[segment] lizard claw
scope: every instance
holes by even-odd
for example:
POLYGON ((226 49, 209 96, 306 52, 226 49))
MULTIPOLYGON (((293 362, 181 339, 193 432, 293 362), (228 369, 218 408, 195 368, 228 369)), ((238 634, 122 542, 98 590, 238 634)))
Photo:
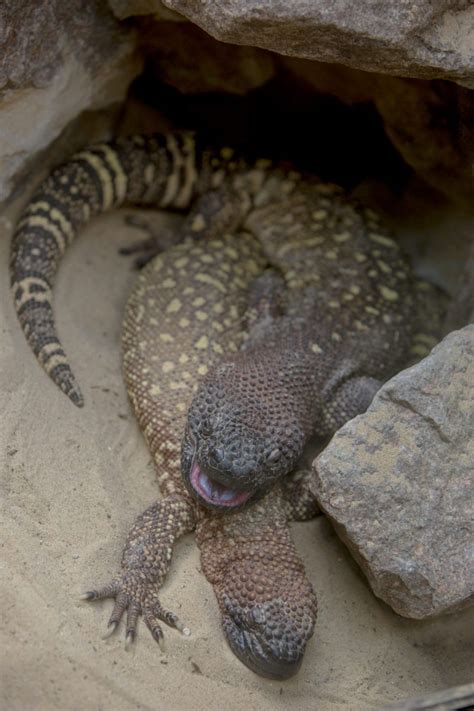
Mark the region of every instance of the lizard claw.
POLYGON ((125 638, 125 648, 128 652, 133 646, 136 638, 136 630, 127 630, 125 638))
POLYGON ((169 626, 175 628, 184 635, 189 636, 190 634, 190 630, 182 624, 177 615, 163 608, 159 602, 156 602, 144 610, 144 620, 154 639, 160 646, 163 650, 163 642, 164 638, 160 623, 163 622, 169 626))
POLYGON ((163 635, 160 622, 179 630, 186 636, 190 631, 181 623, 176 614, 164 608, 159 601, 159 592, 169 565, 175 535, 191 528, 191 524, 194 520, 194 511, 184 497, 176 495, 164 499, 149 507, 137 520, 129 535, 122 558, 121 572, 107 585, 101 588, 90 590, 82 595, 83 600, 93 601, 112 597, 115 602, 108 624, 107 638, 117 629, 123 617, 126 617, 125 632, 125 645, 127 649, 132 647, 136 637, 138 618, 142 616, 155 641, 162 647, 163 635))
POLYGON ((109 622, 107 631, 106 631, 102 637, 103 640, 106 640, 112 636, 117 628, 118 624, 117 622, 109 622))
POLYGON ((80 595, 79 599, 87 601, 97 600, 111 597, 115 597, 119 591, 119 587, 117 583, 114 582, 97 590, 86 591, 86 592, 80 595))
POLYGON ((156 622, 154 623, 150 621, 145 616, 145 621, 151 633, 153 638, 159 646, 161 651, 163 652, 165 651, 164 640, 164 635, 160 625, 156 622))
POLYGON ((138 619, 141 614, 149 630, 162 651, 164 651, 164 637, 160 622, 175 628, 187 637, 191 634, 189 628, 185 627, 176 614, 164 608, 156 598, 155 590, 148 590, 148 586, 140 579, 135 579, 125 575, 122 581, 115 581, 100 589, 88 591, 80 596, 80 600, 93 601, 108 598, 115 598, 115 603, 108 623, 107 630, 102 638, 105 640, 112 636, 118 627, 121 620, 126 611, 126 619, 125 646, 127 650, 131 649, 135 641, 138 619))

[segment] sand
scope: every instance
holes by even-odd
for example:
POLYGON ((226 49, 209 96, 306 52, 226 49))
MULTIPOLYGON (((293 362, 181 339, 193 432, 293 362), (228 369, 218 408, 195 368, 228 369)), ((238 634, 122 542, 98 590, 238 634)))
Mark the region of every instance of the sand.
POLYGON ((292 528, 319 598, 320 616, 300 673, 289 682, 262 680, 240 664, 227 647, 222 634, 214 594, 201 572, 198 551, 191 534, 178 546, 161 599, 193 630, 189 639, 166 629, 166 654, 162 654, 142 623, 133 652, 124 650, 123 630, 107 641, 101 640, 112 605, 110 601, 92 604, 77 601, 80 592, 107 581, 116 573, 126 533, 137 515, 158 497, 152 465, 129 405, 121 378, 119 346, 121 316, 134 276, 128 261, 117 254, 117 248, 143 235, 124 225, 124 211, 95 220, 72 249, 61 270, 55 295, 59 330, 86 398, 85 409, 75 409, 36 365, 17 323, 8 288, 7 266, 10 226, 19 208, 13 207, 3 216, 0 228, 1 291, 0 304, 0 387, 2 411, 0 430, 2 537, 1 708, 52 710, 207 709, 315 709, 326 711, 373 709, 406 697, 472 680, 474 610, 423 624, 400 618, 373 596, 360 572, 324 517, 292 528))

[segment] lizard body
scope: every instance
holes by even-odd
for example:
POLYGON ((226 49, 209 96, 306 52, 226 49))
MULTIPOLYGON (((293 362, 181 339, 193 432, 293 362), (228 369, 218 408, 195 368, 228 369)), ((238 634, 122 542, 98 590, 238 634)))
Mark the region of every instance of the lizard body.
POLYGON ((354 208, 338 188, 307 178, 290 185, 280 176, 273 176, 275 194, 266 204, 252 208, 243 224, 258 240, 276 279, 272 299, 281 305, 251 332, 240 351, 221 359, 204 378, 189 410, 183 449, 183 477, 190 492, 211 507, 224 508, 258 499, 271 485, 296 467, 308 437, 329 435, 354 416, 366 410, 381 383, 406 364, 417 326, 416 312, 421 290, 400 250, 374 213, 354 208), (229 498, 229 490, 235 491, 235 498, 229 498))
POLYGON ((53 281, 60 258, 80 226, 95 213, 128 202, 191 210, 183 228, 183 244, 155 258, 139 277, 127 309, 123 339, 124 373, 132 403, 154 458, 163 500, 149 508, 132 528, 124 552, 121 572, 110 585, 88 594, 89 599, 113 596, 116 600, 110 623, 113 630, 127 609, 127 635, 133 639, 138 615, 142 614, 155 639, 161 639, 160 620, 181 628, 176 616, 162 608, 157 595, 169 565, 175 539, 196 526, 205 574, 213 585, 222 614, 224 631, 232 648, 248 666, 265 675, 283 678, 297 670, 314 625, 317 604, 288 532, 287 519, 314 514, 314 503, 307 499, 304 477, 282 484, 282 477, 296 469, 305 443, 315 434, 331 434, 346 420, 365 409, 382 381, 406 362, 415 335, 417 287, 406 262, 373 213, 356 210, 335 187, 260 163, 249 166, 234 158, 229 148, 214 153, 198 148, 191 135, 178 136, 124 139, 82 152, 52 174, 24 212, 13 241, 11 272, 15 305, 28 340, 43 367, 77 406, 84 402, 55 330, 51 298, 53 281), (233 510, 230 516, 219 516, 207 509, 233 510))
MULTIPOLYGON (((224 235, 207 243, 186 242, 157 256, 140 274, 127 306, 123 331, 123 369, 131 401, 155 463, 160 489, 165 498, 154 505, 131 536, 134 544, 125 548, 122 571, 118 585, 134 600, 137 596, 136 568, 141 576, 155 558, 163 565, 162 544, 168 535, 165 562, 170 562, 174 539, 195 527, 201 554, 203 572, 214 587, 221 611, 224 632, 232 648, 247 665, 266 676, 282 678, 294 673, 301 662, 306 643, 312 633, 316 615, 316 598, 291 539, 287 525, 288 518, 303 518, 315 512, 311 500, 306 506, 300 497, 292 504, 280 489, 270 492, 261 503, 227 517, 214 515, 197 504, 184 488, 181 473, 180 449, 189 405, 201 379, 224 355, 237 351, 243 340, 242 323, 247 311, 246 291, 265 264, 265 257, 257 241, 246 233, 235 236, 224 235), (157 522, 163 514, 168 522, 166 536, 157 522), (150 542, 143 561, 141 550, 144 540, 150 542)), ((141 604, 147 625, 154 631, 156 619, 150 610, 158 604, 156 575, 153 570, 153 583, 141 604)), ((166 573, 164 568, 159 575, 159 583, 166 573)))

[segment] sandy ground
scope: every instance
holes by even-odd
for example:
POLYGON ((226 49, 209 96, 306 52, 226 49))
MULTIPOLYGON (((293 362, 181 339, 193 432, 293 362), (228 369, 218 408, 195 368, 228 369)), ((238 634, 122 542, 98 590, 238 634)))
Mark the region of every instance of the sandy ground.
POLYGON ((71 250, 60 274, 56 296, 59 328, 87 401, 84 410, 75 409, 36 365, 17 324, 8 290, 7 261, 10 232, 8 220, 13 220, 14 209, 2 218, 0 241, 0 391, 1 395, 0 460, 3 554, 1 604, 1 708, 51 710, 117 709, 276 709, 361 710, 378 708, 398 699, 472 680, 474 610, 429 623, 417 623, 399 618, 373 596, 363 578, 325 519, 294 526, 294 534, 319 598, 320 617, 299 676, 282 684, 261 679, 241 665, 227 647, 221 633, 217 608, 212 590, 201 573, 198 552, 191 535, 179 544, 162 598, 193 630, 189 639, 167 630, 165 656, 141 624, 135 650, 126 653, 121 635, 101 641, 112 602, 89 604, 77 601, 81 591, 109 580, 117 569, 124 537, 136 516, 158 496, 149 456, 127 401, 120 370, 119 342, 121 313, 134 276, 128 261, 117 255, 117 248, 143 235, 123 224, 124 212, 97 219, 71 250))

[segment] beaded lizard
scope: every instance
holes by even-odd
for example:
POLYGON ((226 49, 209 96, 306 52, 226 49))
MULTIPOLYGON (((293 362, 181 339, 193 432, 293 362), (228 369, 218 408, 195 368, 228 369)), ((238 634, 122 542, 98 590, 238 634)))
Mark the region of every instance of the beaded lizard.
POLYGON ((183 227, 184 243, 155 258, 139 277, 124 320, 123 351, 124 372, 132 403, 152 453, 164 498, 139 517, 126 542, 121 572, 109 586, 87 594, 88 598, 116 597, 110 625, 113 631, 127 609, 127 637, 133 640, 139 613, 158 642, 162 636, 159 620, 183 629, 175 615, 163 609, 156 595, 168 568, 175 539, 195 526, 205 573, 216 591, 228 643, 244 663, 263 675, 284 678, 296 672, 314 626, 317 601, 290 538, 286 521, 292 516, 303 518, 316 511, 302 476, 280 482, 297 467, 304 445, 314 434, 327 435, 367 407, 381 382, 407 361, 415 335, 415 350, 422 348, 427 337, 415 333, 414 311, 421 293, 397 247, 372 212, 356 210, 337 188, 260 161, 248 166, 227 148, 214 152, 199 147, 191 134, 121 139, 84 150, 51 174, 25 210, 14 237, 11 264, 12 287, 17 311, 28 341, 44 369, 77 406, 84 401, 56 333, 52 307, 52 283, 61 257, 81 226, 97 213, 126 202, 190 210, 183 227), (216 516, 211 510, 233 511, 232 516, 216 516))

